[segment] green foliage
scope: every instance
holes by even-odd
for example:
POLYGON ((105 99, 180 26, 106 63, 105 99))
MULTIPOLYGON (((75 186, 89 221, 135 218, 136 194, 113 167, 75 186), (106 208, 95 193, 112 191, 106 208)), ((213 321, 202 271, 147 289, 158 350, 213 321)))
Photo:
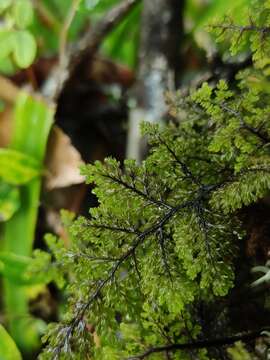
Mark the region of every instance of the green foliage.
POLYGON ((13 340, 1 324, 0 327, 0 359, 3 360, 21 360, 22 358, 20 353, 16 346, 15 342, 13 340))
POLYGON ((223 24, 215 24, 213 27, 218 37, 218 41, 223 41, 229 37, 231 45, 230 50, 232 55, 248 50, 247 44, 250 48, 252 54, 255 67, 260 68, 269 68, 270 48, 269 38, 270 32, 270 5, 268 0, 252 0, 252 8, 247 8, 241 12, 241 17, 236 20, 234 15, 225 18, 223 24))
POLYGON ((251 356, 249 354, 241 342, 236 342, 235 346, 228 349, 228 352, 232 360, 252 360, 251 356))
POLYGON ((5 181, 10 184, 15 185, 20 185, 24 184, 28 182, 34 178, 40 175, 41 171, 40 165, 38 161, 34 158, 21 152, 11 149, 6 149, 2 148, 0 151, 0 177, 5 181))
MULTIPOLYGON (((77 344, 76 349, 81 349, 82 342, 96 359, 116 359, 142 352, 144 348, 163 344, 166 338, 161 329, 166 329, 166 336, 176 342, 187 342, 190 335, 195 340, 201 333, 201 326, 196 321, 196 304, 203 302, 208 303, 227 294, 233 285, 234 273, 233 263, 242 234, 235 212, 244 206, 253 203, 269 191, 270 186, 268 138, 269 130, 266 120, 269 112, 269 95, 249 88, 241 81, 241 97, 236 96, 236 92, 229 89, 222 80, 214 90, 205 83, 199 90, 183 101, 179 108, 187 110, 180 126, 170 125, 162 130, 150 124, 143 124, 143 132, 148 135, 151 146, 151 153, 141 166, 130 160, 126 160, 123 168, 115 159, 108 159, 103 163, 97 162, 82 169, 88 183, 96 183, 94 191, 100 203, 99 207, 90 210, 90 219, 80 218, 74 221, 69 229, 74 239, 70 249, 62 249, 60 257, 56 255, 64 270, 70 274, 68 292, 71 301, 64 323, 51 328, 49 334, 50 344, 44 357, 50 358, 61 348, 63 356, 69 358, 71 337, 77 344), (95 348, 85 329, 87 323, 94 323, 102 344, 101 348, 95 348)), ((187 354, 175 355, 175 359, 184 359, 187 354)), ((200 359, 207 358, 205 353, 197 353, 200 359)), ((156 359, 161 359, 162 355, 156 355, 156 359)))
POLYGON ((20 205, 19 190, 18 188, 6 183, 2 181, 0 184, 0 219, 1 221, 5 221, 11 218, 16 211, 17 211, 20 205))
POLYGON ((53 109, 42 101, 34 98, 25 93, 20 93, 15 106, 12 139, 9 148, 0 150, 1 178, 0 185, 1 193, 0 202, 1 220, 4 220, 2 245, 0 255, 0 272, 4 278, 3 285, 5 313, 10 332, 16 342, 23 350, 30 351, 39 344, 39 334, 40 322, 35 321, 29 316, 27 286, 47 282, 40 274, 32 275, 27 273, 27 269, 31 262, 31 258, 39 203, 42 170, 48 135, 53 121, 53 109))
POLYGON ((64 253, 64 246, 63 242, 57 240, 55 236, 48 234, 45 239, 51 253, 41 251, 40 249, 35 249, 33 254, 33 258, 28 263, 24 276, 27 282, 31 282, 37 283, 46 284, 54 280, 59 288, 63 288, 66 282, 63 275, 66 269, 64 268, 61 260, 64 253), (41 273, 40 270, 42 267, 45 271, 41 273))
MULTIPOLYGON (((39 45, 39 53, 47 55, 58 54, 59 48, 60 35, 64 22, 67 17, 73 2, 73 0, 44 0, 38 4, 39 12, 37 9, 34 13, 33 21, 30 28, 32 33, 37 40, 39 45)), ((87 25, 89 20, 89 13, 84 9, 80 9, 76 14, 69 28, 67 41, 76 41, 79 35, 87 25)))
POLYGON ((14 19, 15 23, 18 27, 23 29, 31 24, 33 16, 33 10, 31 2, 27 0, 19 0, 14 3, 13 12, 14 19))
POLYGON ((190 19, 194 25, 193 26, 193 31, 198 30, 202 31, 202 27, 209 24, 210 21, 212 21, 213 17, 222 17, 229 12, 234 13, 237 18, 236 20, 241 19, 241 14, 242 14, 241 10, 246 6, 250 4, 251 0, 231 0, 227 1, 219 0, 212 0, 206 3, 195 1, 187 1, 187 15, 190 19))
MULTIPOLYGON (((269 194, 270 184, 269 150, 270 138, 269 118, 270 106, 270 94, 260 82, 266 80, 265 70, 250 69, 238 75, 237 86, 231 89, 223 79, 215 87, 206 84, 186 98, 177 95, 178 123, 162 128, 146 123, 141 127, 151 146, 150 154, 140 166, 132 160, 127 160, 122 164, 112 158, 81 168, 87 183, 96 185, 93 191, 99 202, 99 207, 90 210, 89 218, 80 217, 73 221, 64 216, 72 240, 69 248, 65 248, 60 240, 50 237, 48 243, 53 255, 41 264, 54 268, 57 275, 61 274, 67 280, 66 295, 69 300, 65 313, 60 323, 50 325, 44 340, 47 346, 40 359, 80 359, 86 356, 95 359, 124 359, 165 344, 183 344, 195 342, 204 338, 204 323, 200 311, 202 305, 210 307, 220 300, 225 301, 234 285, 235 267, 244 231, 238 215, 240 210, 269 194), (94 327, 99 339, 99 347, 89 327, 94 327), (250 80, 254 75, 260 86, 250 86, 250 80)), ((171 359, 213 359, 212 354, 205 349, 193 348, 191 356, 188 350, 182 349, 171 354, 171 359)), ((263 59, 257 56, 258 43, 255 38, 250 38, 256 64, 263 59)), ((217 334, 223 335, 224 329, 221 318, 215 325, 217 334)), ((245 353, 239 347, 229 351, 237 359, 245 353)), ((164 359, 163 352, 154 352, 151 359, 164 359)), ((255 17, 268 11, 268 1, 255 17)), ((38 254, 36 265, 38 270, 38 254)))
MULTIPOLYGON (((26 285, 46 284, 53 279, 56 281, 56 273, 49 268, 47 272, 41 273, 35 272, 35 258, 33 258, 13 253, 4 252, 0 252, 0 273, 14 284, 19 285, 17 286, 26 285)), ((39 250, 35 250, 39 255, 39 269, 42 265, 44 268, 46 264, 49 263, 50 255, 46 253, 42 252, 42 254, 39 253, 39 250)), ((58 284, 59 288, 61 285, 60 280, 58 284)))
POLYGON ((19 68, 27 68, 34 60, 36 55, 37 47, 35 39, 32 34, 27 28, 31 25, 33 18, 33 6, 30 0, 5 1, 1 1, 0 9, 0 13, 3 17, 3 25, 0 32, 0 40, 1 44, 0 49, 0 60, 5 61, 14 61, 19 68))
MULTIPOLYGON (((107 35, 102 47, 102 52, 108 57, 134 68, 137 62, 138 50, 139 45, 140 27, 139 28, 141 10, 142 6, 136 6, 125 19, 117 25, 113 31, 107 35)), ((80 13, 90 15, 93 20, 99 21, 104 15, 108 11, 119 4, 120 0, 103 0, 91 1, 83 0, 80 5, 80 13)))

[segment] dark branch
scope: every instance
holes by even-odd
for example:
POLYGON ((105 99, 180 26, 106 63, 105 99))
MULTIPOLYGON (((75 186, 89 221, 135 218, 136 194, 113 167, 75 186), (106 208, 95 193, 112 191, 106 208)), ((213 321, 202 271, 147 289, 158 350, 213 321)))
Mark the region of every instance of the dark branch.
POLYGON ((217 271, 215 264, 215 262, 213 258, 209 241, 209 224, 206 220, 205 215, 205 210, 202 205, 202 198, 201 200, 200 198, 198 202, 194 204, 195 215, 196 215, 199 227, 204 237, 205 247, 206 247, 206 251, 211 261, 211 265, 212 265, 214 270, 217 271))
POLYGON ((239 112, 229 107, 225 104, 224 103, 220 105, 222 109, 223 109, 229 113, 230 113, 239 119, 240 123, 242 129, 244 129, 248 131, 260 139, 264 144, 268 144, 270 142, 270 138, 265 134, 262 133, 257 129, 249 125, 245 122, 243 118, 239 112))
POLYGON ((149 194, 142 191, 137 188, 133 185, 131 185, 123 180, 122 178, 118 178, 114 176, 107 174, 101 174, 106 178, 112 180, 112 181, 117 183, 125 188, 129 190, 151 203, 159 207, 164 207, 171 210, 173 207, 165 202, 163 201, 158 200, 150 196, 149 194))
POLYGON ((243 26, 237 25, 230 23, 232 24, 225 24, 211 25, 211 27, 215 29, 216 28, 225 31, 229 30, 236 31, 240 32, 241 34, 244 32, 257 32, 263 34, 261 35, 269 34, 270 32, 270 27, 268 26, 262 26, 262 27, 251 24, 243 26))
POLYGON ((205 340, 201 340, 193 342, 181 344, 171 344, 157 347, 153 347, 144 352, 143 354, 137 355, 127 358, 127 360, 139 360, 144 359, 151 355, 151 354, 165 352, 171 352, 180 350, 184 350, 193 349, 191 350, 206 348, 216 347, 220 347, 233 344, 237 341, 243 341, 247 342, 255 339, 261 336, 263 331, 268 330, 265 328, 256 331, 246 332, 242 334, 238 334, 228 337, 220 338, 205 340))
POLYGON ((96 256, 92 256, 85 253, 71 253, 73 252, 69 253, 70 256, 76 258, 84 258, 91 261, 96 261, 111 262, 115 262, 119 259, 117 258, 109 257, 105 257, 99 256, 101 257, 96 256))
POLYGON ((138 263, 136 255, 136 251, 134 251, 132 255, 133 260, 136 273, 137 273, 139 280, 141 280, 141 278, 142 278, 139 270, 138 263))
POLYGON ((160 228, 159 229, 157 235, 158 236, 158 240, 161 251, 161 256, 163 264, 165 270, 168 275, 168 276, 172 283, 172 277, 169 266, 166 252, 165 245, 165 241, 162 227, 160 228))
POLYGON ((194 183, 198 185, 201 185, 200 181, 193 175, 191 171, 185 163, 179 159, 175 152, 170 148, 164 139, 162 139, 159 135, 159 141, 166 147, 167 151, 171 154, 174 159, 180 166, 184 175, 188 178, 194 183))

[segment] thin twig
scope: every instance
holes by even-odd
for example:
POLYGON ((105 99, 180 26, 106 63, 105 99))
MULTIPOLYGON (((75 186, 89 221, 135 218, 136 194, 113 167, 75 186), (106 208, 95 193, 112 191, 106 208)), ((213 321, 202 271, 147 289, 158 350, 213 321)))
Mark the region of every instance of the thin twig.
POLYGON ((158 200, 149 195, 147 192, 144 192, 140 190, 133 185, 131 185, 127 182, 122 179, 123 178, 118 178, 112 175, 104 173, 102 176, 115 182, 127 189, 138 195, 148 201, 148 202, 153 204, 159 207, 164 207, 168 209, 172 209, 173 207, 165 202, 163 201, 158 200))
POLYGON ((237 334, 229 337, 209 339, 205 340, 200 340, 195 342, 180 344, 171 344, 157 347, 153 347, 149 349, 142 354, 129 357, 125 360, 142 360, 155 353, 159 353, 168 351, 171 352, 181 350, 193 349, 191 350, 199 349, 215 347, 217 348, 222 346, 231 345, 238 341, 250 341, 255 339, 261 336, 265 336, 261 333, 270 328, 263 328, 256 331, 252 331, 241 334, 237 334))
POLYGON ((168 262, 165 246, 165 241, 162 227, 160 228, 159 229, 157 235, 158 236, 158 240, 161 252, 161 256, 164 268, 166 272, 167 273, 170 280, 172 283, 172 276, 170 270, 170 268, 168 262))
POLYGON ((74 0, 74 7, 72 7, 70 15, 67 19, 67 25, 64 29, 63 34, 63 38, 60 53, 61 58, 59 67, 54 70, 44 87, 43 92, 52 99, 56 101, 65 83, 69 80, 71 81, 76 76, 77 70, 97 52, 104 39, 115 27, 141 0, 124 0, 112 9, 94 26, 91 25, 86 31, 84 36, 79 40, 78 44, 67 58, 64 50, 66 42, 66 32, 65 28, 67 28, 74 15, 74 11, 79 0, 74 0))
POLYGON ((267 135, 263 134, 257 129, 247 124, 244 120, 242 116, 238 111, 233 109, 226 105, 227 104, 222 103, 221 105, 220 103, 221 108, 230 113, 239 119, 241 128, 244 129, 248 130, 251 133, 259 138, 264 144, 268 144, 270 142, 270 138, 267 135))
POLYGON ((217 274, 217 271, 214 259, 213 258, 211 249, 209 241, 208 230, 209 230, 209 226, 204 216, 204 213, 205 211, 202 205, 202 199, 199 199, 197 203, 195 204, 194 208, 198 223, 200 229, 204 237, 205 245, 207 254, 210 258, 211 264, 213 267, 213 271, 214 269, 217 274))
POLYGON ((118 23, 132 10, 134 6, 140 2, 140 0, 124 0, 112 9, 98 22, 94 28, 90 27, 86 32, 84 36, 79 43, 78 48, 74 54, 72 54, 70 61, 70 74, 72 77, 72 73, 79 63, 81 63, 87 58, 92 55, 97 51, 103 40, 109 32, 113 30, 118 23))
POLYGON ((167 151, 171 154, 174 159, 180 166, 184 175, 191 180, 192 180, 192 182, 198 185, 201 185, 200 181, 193 175, 191 171, 185 163, 181 160, 179 158, 175 152, 166 142, 160 135, 159 137, 159 141, 166 147, 167 151))
POLYGON ((270 33, 270 27, 268 26, 262 26, 262 27, 252 24, 244 26, 232 24, 219 24, 217 25, 211 25, 212 28, 215 28, 220 29, 226 31, 226 30, 239 31, 241 34, 246 31, 249 32, 258 32, 264 35, 270 33))
POLYGON ((59 46, 59 62, 60 68, 64 68, 66 64, 67 58, 66 49, 68 33, 69 29, 76 14, 79 5, 81 0, 73 0, 70 8, 67 15, 60 33, 59 46))
POLYGON ((118 258, 106 257, 99 256, 101 257, 96 256, 92 256, 85 253, 74 253, 70 252, 69 254, 68 252, 68 256, 76 258, 84 258, 90 261, 95 261, 110 262, 114 262, 118 261, 118 258))
POLYGON ((140 232, 134 229, 130 228, 125 228, 118 226, 113 226, 106 224, 97 224, 89 222, 85 226, 94 228, 104 230, 109 230, 115 232, 123 232, 123 233, 139 235, 140 233, 140 232))
POLYGON ((54 15, 47 7, 44 3, 43 1, 37 0, 33 0, 33 4, 35 8, 37 15, 40 20, 45 26, 51 30, 51 29, 57 34, 59 34, 61 26, 60 22, 54 15))
POLYGON ((138 276, 138 279, 141 280, 142 278, 139 270, 138 263, 136 255, 136 251, 134 251, 132 255, 133 260, 134 264, 135 270, 138 276))

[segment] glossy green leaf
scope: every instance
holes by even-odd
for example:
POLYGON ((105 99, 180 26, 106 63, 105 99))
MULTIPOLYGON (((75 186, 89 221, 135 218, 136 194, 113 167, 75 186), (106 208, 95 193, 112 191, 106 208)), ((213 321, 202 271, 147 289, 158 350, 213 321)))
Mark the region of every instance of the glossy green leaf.
POLYGON ((18 31, 15 33, 14 54, 14 58, 17 65, 22 68, 26 68, 29 67, 34 60, 36 55, 37 47, 35 39, 31 33, 25 30, 20 30, 22 31, 18 31))
POLYGON ((17 0, 14 4, 13 13, 14 11, 14 19, 16 24, 19 28, 23 29, 29 25, 31 24, 33 17, 33 8, 31 2, 28 0, 17 0))
POLYGON ((44 157, 48 135, 53 121, 54 109, 43 101, 39 99, 36 99, 24 92, 22 92, 17 99, 14 117, 15 124, 10 147, 15 150, 23 152, 28 155, 35 158, 41 165, 44 157))
POLYGON ((28 182, 41 174, 41 169, 39 164, 37 160, 30 156, 18 151, 12 149, 0 148, 0 177, 5 181, 11 184, 15 185, 19 185, 24 184, 28 182))
MULTIPOLYGON (((21 186, 20 191, 21 201, 21 205, 18 210, 11 219, 4 224, 3 253, 5 257, 5 264, 2 260, 2 272, 7 270, 16 259, 17 270, 12 273, 13 279, 3 277, 4 302, 5 312, 14 314, 14 317, 8 319, 8 323, 12 336, 18 345, 27 352, 31 352, 35 348, 39 346, 39 331, 34 322, 32 328, 29 324, 29 315, 27 286, 21 286, 22 284, 27 285, 34 282, 37 282, 37 278, 26 276, 26 266, 32 254, 33 243, 35 238, 35 232, 39 203, 41 183, 41 177, 37 176, 29 182, 21 186), (7 258, 7 253, 15 254, 15 256, 22 256, 22 258, 7 258), (21 266, 23 276, 17 276, 21 266)), ((54 113, 54 109, 43 101, 35 98, 26 93, 22 92, 17 98, 14 115, 14 124, 10 148, 11 149, 35 159, 38 164, 38 169, 42 168, 43 161, 45 154, 48 135, 53 121, 54 113)))
POLYGON ((3 59, 10 55, 13 50, 14 46, 14 31, 6 29, 2 29, 0 32, 0 59, 3 59))
POLYGON ((4 182, 0 182, 0 221, 5 221, 9 220, 18 209, 20 205, 20 202, 19 189, 9 184, 4 182))
POLYGON ((0 323, 0 360, 22 360, 22 357, 14 341, 2 325, 0 323))

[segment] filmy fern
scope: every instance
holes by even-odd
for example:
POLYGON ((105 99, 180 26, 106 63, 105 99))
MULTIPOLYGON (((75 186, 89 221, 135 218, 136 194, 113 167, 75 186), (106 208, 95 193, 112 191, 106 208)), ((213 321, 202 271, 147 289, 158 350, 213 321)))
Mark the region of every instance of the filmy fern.
MULTIPOLYGON (((151 359, 164 359, 164 351, 170 359, 209 359, 206 348, 217 345, 228 345, 238 340, 237 336, 218 341, 205 340, 206 325, 201 310, 202 306, 208 309, 214 304, 225 301, 234 285, 235 268, 244 232, 239 217, 239 210, 254 203, 268 194, 270 187, 269 129, 270 94, 261 81, 266 79, 265 69, 249 69, 238 75, 238 87, 231 90, 223 79, 213 88, 206 83, 198 90, 184 99, 178 97, 179 123, 162 129, 150 124, 144 124, 142 130, 148 137, 151 150, 146 160, 140 165, 131 160, 126 160, 123 165, 113 159, 85 166, 82 170, 88 184, 95 184, 94 192, 98 198, 99 206, 90 210, 89 218, 80 217, 71 223, 69 230, 73 240, 69 249, 62 247, 60 240, 50 237, 49 242, 54 254, 54 270, 59 266, 59 271, 67 276, 67 309, 61 323, 51 325, 44 340, 48 344, 41 359, 142 359, 151 355, 151 359), (250 86, 250 79, 256 77, 258 86, 250 86)), ((228 326, 225 312, 221 310, 212 323, 212 334, 224 335, 224 325, 228 326)), ((258 15, 258 22, 265 11, 268 15, 268 1, 264 1, 264 7, 258 15)), ((255 45, 255 55, 259 47, 255 45)))

